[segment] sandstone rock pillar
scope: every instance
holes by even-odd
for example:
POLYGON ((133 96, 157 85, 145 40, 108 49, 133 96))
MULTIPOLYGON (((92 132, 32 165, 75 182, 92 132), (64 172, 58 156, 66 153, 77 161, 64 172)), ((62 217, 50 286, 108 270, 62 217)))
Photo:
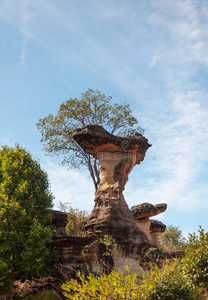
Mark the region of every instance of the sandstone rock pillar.
POLYGON ((129 175, 135 164, 139 164, 144 158, 146 150, 152 145, 148 145, 148 140, 140 134, 136 133, 132 136, 124 137, 124 138, 115 136, 106 131, 104 128, 98 125, 88 125, 84 127, 76 130, 73 132, 73 137, 84 150, 86 152, 91 154, 99 160, 99 167, 101 176, 101 180, 98 189, 95 193, 95 204, 88 221, 85 227, 87 235, 94 235, 101 236, 108 235, 112 237, 117 241, 127 243, 125 242, 140 245, 141 249, 144 245, 148 245, 148 240, 145 234, 138 227, 126 203, 123 195, 123 191, 129 175))

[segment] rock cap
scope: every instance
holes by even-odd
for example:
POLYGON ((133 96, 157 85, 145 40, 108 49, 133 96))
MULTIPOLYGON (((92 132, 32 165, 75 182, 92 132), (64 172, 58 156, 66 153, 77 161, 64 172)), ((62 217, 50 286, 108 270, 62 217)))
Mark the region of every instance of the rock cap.
POLYGON ((76 141, 87 153, 92 154, 96 156, 96 152, 102 151, 117 152, 127 152, 134 153, 136 152, 144 156, 147 150, 151 145, 149 144, 147 139, 140 134, 135 132, 132 136, 120 137, 114 135, 105 130, 102 126, 98 125, 88 125, 81 128, 77 128, 72 135, 76 141))
POLYGON ((164 232, 166 228, 166 225, 161 222, 162 221, 155 220, 151 220, 150 227, 150 232, 164 232))
POLYGON ((135 220, 154 216, 159 214, 160 213, 164 212, 167 208, 167 204, 165 203, 158 204, 154 205, 149 203, 142 203, 142 204, 131 207, 131 209, 130 209, 135 220))

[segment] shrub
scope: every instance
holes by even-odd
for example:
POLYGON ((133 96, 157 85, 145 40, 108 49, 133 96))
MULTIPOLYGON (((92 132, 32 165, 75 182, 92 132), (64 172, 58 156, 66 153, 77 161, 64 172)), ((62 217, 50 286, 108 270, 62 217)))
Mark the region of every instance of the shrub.
POLYGON ((165 231, 159 234, 159 239, 160 247, 163 252, 168 251, 174 251, 181 250, 181 249, 185 243, 186 240, 185 239, 182 234, 182 232, 179 227, 178 225, 178 227, 171 225, 167 227, 165 231))
POLYGON ((72 279, 68 282, 62 285, 62 288, 64 292, 64 296, 68 299, 74 299, 89 300, 93 299, 95 300, 100 299, 98 300, 115 299, 139 299, 139 290, 137 282, 136 284, 137 278, 137 274, 129 274, 125 275, 121 274, 114 270, 109 275, 103 274, 98 277, 90 273, 86 278, 83 273, 77 272, 77 279, 72 279))
POLYGON ((70 235, 81 236, 85 234, 84 226, 87 221, 88 217, 89 219, 89 214, 87 211, 83 210, 75 209, 70 205, 67 204, 69 203, 63 204, 60 200, 59 206, 61 211, 65 212, 67 215, 67 223, 65 229, 67 234, 70 235))
POLYGON ((85 233, 84 228, 84 224, 87 219, 89 216, 89 214, 84 210, 73 209, 72 207, 69 207, 69 211, 67 213, 67 218, 66 233, 69 235, 84 235, 85 233))
POLYGON ((191 280, 188 277, 183 271, 181 264, 178 260, 170 261, 165 261, 161 269, 156 265, 152 266, 151 269, 144 274, 143 279, 140 283, 140 291, 141 299, 156 300, 162 299, 163 300, 179 300, 183 299, 184 300, 203 299, 199 294, 192 284, 191 280))
POLYGON ((190 234, 189 235, 187 244, 184 247, 184 256, 182 260, 183 265, 185 270, 188 274, 192 280, 195 286, 197 286, 208 289, 208 232, 206 232, 200 227, 198 231, 199 232, 198 236, 196 233, 190 234))
POLYGON ((179 260, 165 261, 161 269, 156 265, 152 265, 150 270, 144 274, 142 279, 139 283, 137 273, 124 275, 119 273, 114 270, 109 275, 103 274, 98 277, 90 273, 86 278, 83 273, 77 272, 77 279, 72 279, 68 282, 62 285, 62 288, 64 292, 64 296, 68 299, 97 300, 104 300, 109 299, 113 300, 120 299, 142 300, 146 299, 151 300, 200 300, 205 299, 198 289, 192 284, 192 282, 188 276, 184 271, 183 266, 179 260))

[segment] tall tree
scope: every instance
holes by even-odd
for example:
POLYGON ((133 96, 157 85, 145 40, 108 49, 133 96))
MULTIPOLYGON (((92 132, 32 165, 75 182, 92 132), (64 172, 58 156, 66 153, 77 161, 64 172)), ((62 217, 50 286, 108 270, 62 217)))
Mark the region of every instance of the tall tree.
POLYGON ((29 278, 48 274, 46 265, 49 255, 49 250, 45 244, 52 241, 51 212, 47 209, 52 207, 52 202, 53 198, 49 188, 49 184, 46 173, 42 171, 38 162, 34 160, 27 151, 17 145, 14 149, 4 145, 0 151, 0 295, 6 293, 6 299, 13 299, 13 291, 14 281, 17 277, 24 278, 29 278))
POLYGON ((81 169, 82 167, 86 167, 89 171, 96 190, 99 186, 100 178, 97 159, 91 155, 84 152, 83 150, 72 137, 73 131, 77 128, 92 124, 96 124, 101 125, 112 134, 116 134, 121 136, 130 135, 136 131, 140 132, 144 131, 138 125, 138 121, 132 114, 129 104, 125 103, 120 105, 116 103, 111 104, 112 97, 106 95, 97 90, 88 89, 85 93, 82 93, 80 99, 71 99, 61 104, 58 112, 56 116, 50 114, 46 117, 38 121, 37 126, 42 135, 41 142, 44 142, 44 150, 51 155, 63 155, 63 159, 62 164, 66 164, 71 168, 81 169))

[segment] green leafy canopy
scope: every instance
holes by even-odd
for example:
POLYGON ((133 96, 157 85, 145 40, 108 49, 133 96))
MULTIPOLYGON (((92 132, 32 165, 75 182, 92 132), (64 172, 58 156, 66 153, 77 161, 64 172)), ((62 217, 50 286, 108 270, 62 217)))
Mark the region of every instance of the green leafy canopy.
POLYGON ((181 231, 179 226, 175 226, 172 225, 168 226, 167 226, 166 230, 163 232, 159 234, 159 240, 162 251, 174 251, 181 250, 184 245, 186 241, 182 234, 182 231, 181 231))
POLYGON ((99 175, 98 162, 90 155, 84 152, 72 137, 73 131, 77 128, 92 124, 96 124, 101 125, 112 134, 116 134, 121 136, 130 135, 136 131, 139 132, 144 132, 138 125, 138 121, 132 114, 129 104, 125 103, 119 105, 118 103, 111 104, 112 97, 106 95, 97 90, 89 89, 84 93, 82 93, 80 99, 71 99, 61 104, 58 112, 56 116, 50 114, 46 117, 38 121, 37 126, 42 135, 41 142, 44 142, 44 150, 51 155, 63 155, 63 159, 62 164, 66 164, 71 168, 75 168, 79 169, 83 167, 87 168, 94 183, 95 189, 97 189, 100 181, 99 175))
POLYGON ((189 275, 195 285, 198 286, 205 288, 208 290, 208 234, 205 230, 200 227, 198 231, 198 234, 194 233, 193 234, 189 234, 187 244, 183 247, 184 255, 182 261, 184 268, 189 275))
POLYGON ((38 162, 34 160, 28 152, 17 145, 15 148, 4 146, 0 151, 0 294, 12 290, 14 280, 18 277, 25 278, 40 276, 47 273, 46 264, 49 254, 49 250, 45 244, 51 242, 52 237, 51 214, 48 208, 52 208, 52 203, 53 197, 50 192, 49 188, 49 184, 46 173, 42 171, 38 162))

